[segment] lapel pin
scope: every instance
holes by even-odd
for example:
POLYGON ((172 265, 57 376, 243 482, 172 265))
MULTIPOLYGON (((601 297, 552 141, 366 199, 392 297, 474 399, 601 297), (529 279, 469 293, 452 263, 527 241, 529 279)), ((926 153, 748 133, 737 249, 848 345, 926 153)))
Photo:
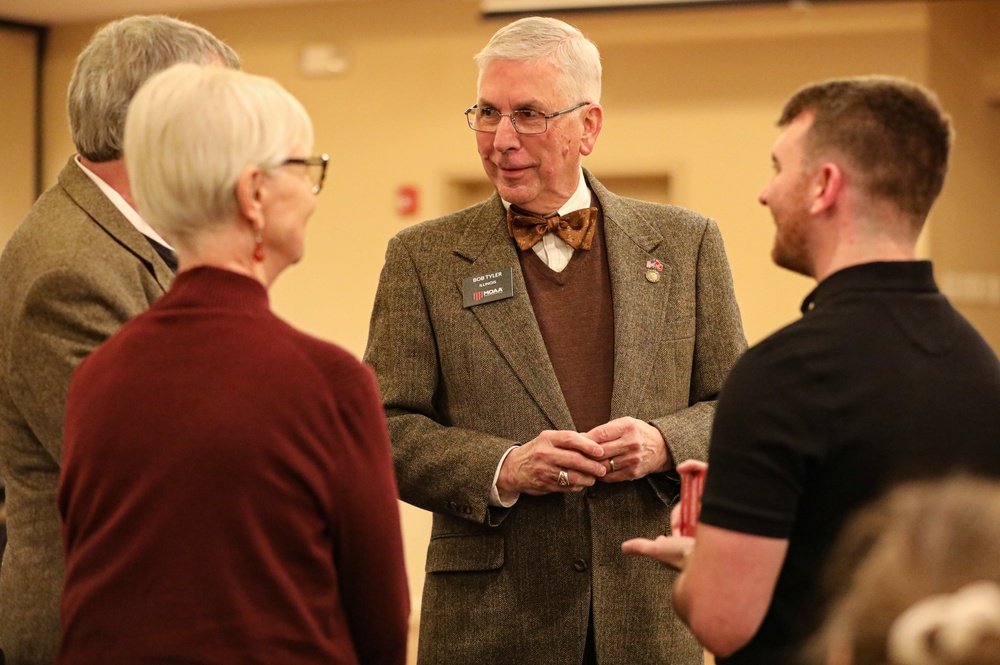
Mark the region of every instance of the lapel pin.
POLYGON ((651 259, 646 262, 646 268, 645 277, 648 282, 655 283, 659 281, 663 268, 663 264, 656 259, 651 259))

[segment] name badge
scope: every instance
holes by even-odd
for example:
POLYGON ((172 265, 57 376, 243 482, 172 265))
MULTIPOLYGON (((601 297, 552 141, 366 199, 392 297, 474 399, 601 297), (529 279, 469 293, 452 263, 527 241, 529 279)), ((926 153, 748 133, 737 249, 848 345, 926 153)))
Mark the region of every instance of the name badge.
POLYGON ((484 274, 465 278, 462 283, 463 301, 463 307, 467 308, 512 297, 513 293, 512 267, 506 267, 484 274))

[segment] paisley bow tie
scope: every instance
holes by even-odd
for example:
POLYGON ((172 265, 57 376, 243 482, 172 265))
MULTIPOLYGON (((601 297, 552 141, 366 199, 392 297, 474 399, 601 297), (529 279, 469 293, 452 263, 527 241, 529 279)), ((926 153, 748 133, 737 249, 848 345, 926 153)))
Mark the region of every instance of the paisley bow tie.
POLYGON ((547 233, 554 233, 575 249, 590 250, 596 226, 598 209, 594 207, 573 211, 561 216, 557 215, 546 217, 538 216, 511 206, 507 221, 510 234, 521 249, 526 250, 534 246, 547 233))

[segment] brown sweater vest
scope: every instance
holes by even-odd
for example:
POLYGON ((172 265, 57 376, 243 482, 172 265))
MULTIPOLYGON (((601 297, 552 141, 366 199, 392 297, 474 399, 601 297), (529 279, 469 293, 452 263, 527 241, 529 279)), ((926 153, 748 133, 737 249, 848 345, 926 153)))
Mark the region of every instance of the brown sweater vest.
POLYGON ((577 430, 583 433, 609 421, 614 369, 614 319, 611 287, 603 228, 603 213, 600 213, 591 250, 576 250, 564 271, 554 272, 530 249, 519 252, 519 259, 527 290, 547 351, 577 430))

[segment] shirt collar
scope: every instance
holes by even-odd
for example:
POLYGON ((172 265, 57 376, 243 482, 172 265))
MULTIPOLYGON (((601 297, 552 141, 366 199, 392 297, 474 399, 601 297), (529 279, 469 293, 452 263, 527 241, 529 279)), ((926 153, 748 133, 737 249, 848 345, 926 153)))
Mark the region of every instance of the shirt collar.
POLYGON ((120 194, 84 165, 77 154, 74 160, 77 165, 94 183, 119 211, 139 232, 173 251, 173 249, 138 213, 120 194))
POLYGON ((866 263, 847 267, 832 274, 817 285, 802 303, 801 312, 804 314, 843 293, 854 291, 922 291, 937 294, 938 288, 934 280, 931 261, 884 261, 866 263))

